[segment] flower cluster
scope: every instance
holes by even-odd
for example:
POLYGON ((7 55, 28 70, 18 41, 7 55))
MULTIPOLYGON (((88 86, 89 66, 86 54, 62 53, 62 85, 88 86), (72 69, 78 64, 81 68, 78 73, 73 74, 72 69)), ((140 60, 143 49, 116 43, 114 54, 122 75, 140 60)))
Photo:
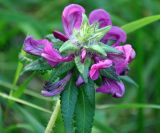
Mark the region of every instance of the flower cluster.
MULTIPOLYGON (((125 89, 123 82, 120 80, 119 76, 127 74, 128 68, 129 63, 135 58, 135 52, 130 44, 120 45, 126 42, 126 33, 120 28, 116 26, 112 26, 112 22, 109 13, 102 9, 99 9, 92 11, 88 18, 85 14, 85 9, 79 5, 75 4, 71 4, 65 8, 62 14, 62 21, 64 29, 65 34, 57 31, 53 31, 53 36, 63 42, 62 46, 59 48, 55 48, 53 42, 46 39, 38 40, 33 39, 31 36, 26 37, 24 44, 24 51, 30 54, 40 56, 46 60, 52 67, 57 67, 57 65, 66 62, 76 61, 79 57, 81 65, 85 67, 88 63, 88 71, 83 71, 79 71, 79 76, 78 74, 76 84, 77 88, 86 82, 83 72, 87 75, 87 77, 96 82, 100 81, 101 84, 97 84, 99 87, 95 90, 98 92, 111 94, 115 97, 122 97, 124 93, 125 89)), ((52 96, 60 93, 64 90, 65 86, 70 79, 74 71, 70 71, 67 75, 60 80, 54 83, 46 83, 42 92, 43 96, 52 96)))

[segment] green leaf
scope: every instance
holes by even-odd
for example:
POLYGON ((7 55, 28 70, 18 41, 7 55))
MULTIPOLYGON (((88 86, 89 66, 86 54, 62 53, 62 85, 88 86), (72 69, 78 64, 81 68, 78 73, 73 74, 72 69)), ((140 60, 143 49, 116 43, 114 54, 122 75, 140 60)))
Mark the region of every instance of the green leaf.
POLYGON ((120 79, 129 83, 133 85, 138 88, 138 84, 130 77, 128 76, 119 76, 120 79))
POLYGON ((76 107, 75 113, 76 117, 75 115, 76 125, 76 133, 91 133, 91 131, 94 119, 95 107, 95 91, 93 81, 88 81, 90 82, 84 85, 79 89, 78 88, 79 93, 76 107))
POLYGON ((72 121, 75 108, 76 102, 77 100, 78 90, 73 79, 73 77, 68 83, 61 95, 61 109, 64 122, 65 128, 67 133, 71 133, 72 131, 72 121))
POLYGON ((23 115, 23 119, 29 123, 30 123, 30 124, 36 133, 40 133, 44 132, 45 129, 43 125, 30 113, 25 109, 23 107, 16 105, 15 106, 15 107, 19 112, 20 113, 23 115))
POLYGON ((91 59, 87 58, 85 59, 84 63, 82 63, 80 57, 78 56, 76 57, 75 58, 75 63, 77 67, 78 71, 79 71, 83 78, 86 83, 88 82, 88 74, 89 68, 91 64, 91 59))
POLYGON ((54 48, 59 49, 62 45, 64 42, 56 38, 55 38, 53 34, 50 34, 46 36, 47 39, 53 43, 54 47, 54 48))
POLYGON ((36 73, 32 73, 29 77, 28 75, 28 78, 19 86, 17 90, 12 93, 12 96, 16 97, 20 97, 24 92, 26 89, 26 87, 33 78, 35 74, 36 73))
POLYGON ((69 71, 74 67, 74 62, 67 62, 60 64, 52 71, 52 75, 50 79, 50 81, 52 81, 56 79, 56 78, 69 71))
POLYGON ((145 103, 147 104, 135 103, 128 103, 124 104, 112 104, 102 105, 98 105, 97 104, 96 109, 103 109, 101 110, 110 108, 121 109, 127 109, 128 108, 129 109, 134 108, 132 109, 136 108, 135 109, 141 108, 156 109, 160 110, 160 105, 156 104, 151 104, 145 103))
POLYGON ((96 52, 105 56, 107 56, 107 55, 103 47, 100 45, 95 44, 95 45, 86 46, 88 47, 86 48, 92 51, 96 52))
POLYGON ((155 16, 151 16, 140 19, 129 23, 121 27, 124 31, 125 29, 125 32, 130 33, 147 25, 156 21, 160 20, 160 15, 153 15, 155 16))
POLYGON ((0 107, 0 132, 3 132, 4 128, 4 127, 3 120, 4 122, 3 117, 3 113, 1 105, 0 107))
MULTIPOLYGON (((51 98, 45 97, 41 95, 40 94, 28 89, 27 87, 24 92, 24 94, 29 95, 27 96, 31 96, 38 99, 42 100, 51 101, 49 102, 53 101, 51 98)), ((18 88, 19 90, 19 86, 13 85, 12 84, 2 80, 0 80, 0 86, 3 86, 1 87, 3 90, 3 87, 6 91, 6 89, 10 89, 12 92, 12 94, 15 90, 16 92, 18 88)))
POLYGON ((111 28, 111 26, 107 26, 102 28, 97 29, 94 33, 89 39, 89 40, 94 39, 98 41, 101 39, 102 39, 103 36, 108 32, 109 32, 109 31, 111 28))
POLYGON ((89 26, 87 15, 86 14, 82 14, 82 23, 80 28, 82 32, 83 31, 84 34, 85 30, 87 30, 87 29, 90 25, 89 26))
POLYGON ((16 131, 18 129, 24 129, 31 133, 34 133, 35 131, 32 126, 27 123, 28 124, 22 123, 17 123, 19 124, 15 124, 8 126, 6 129, 5 127, 5 131, 3 132, 8 133, 14 132, 14 129, 16 131))
POLYGON ((33 108, 47 113, 52 113, 52 112, 44 108, 43 108, 31 103, 21 99, 13 97, 14 96, 10 96, 4 93, 1 93, 0 91, 0 97, 10 100, 14 101, 18 103, 21 103, 22 104, 33 108))
POLYGON ((61 53, 64 52, 74 52, 78 50, 79 48, 75 45, 69 41, 67 41, 64 43, 63 44, 60 48, 59 50, 61 53))
POLYGON ((25 66, 22 72, 22 74, 29 71, 41 71, 50 70, 51 68, 52 67, 48 64, 49 63, 41 58, 39 59, 38 59, 25 66))
POLYGON ((106 53, 113 53, 118 54, 122 54, 122 52, 118 50, 111 46, 104 44, 100 42, 99 45, 103 48, 106 53))
POLYGON ((112 67, 109 68, 100 70, 101 75, 114 80, 120 81, 120 80, 117 74, 116 73, 114 68, 112 67))

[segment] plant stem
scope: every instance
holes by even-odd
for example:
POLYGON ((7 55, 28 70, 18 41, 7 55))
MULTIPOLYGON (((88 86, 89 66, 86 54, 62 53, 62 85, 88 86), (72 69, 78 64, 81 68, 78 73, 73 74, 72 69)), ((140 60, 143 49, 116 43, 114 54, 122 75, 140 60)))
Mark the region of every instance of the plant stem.
POLYGON ((51 116, 47 126, 45 130, 45 133, 51 133, 53 127, 54 127, 56 119, 57 119, 60 108, 60 100, 58 100, 56 104, 55 108, 51 116))

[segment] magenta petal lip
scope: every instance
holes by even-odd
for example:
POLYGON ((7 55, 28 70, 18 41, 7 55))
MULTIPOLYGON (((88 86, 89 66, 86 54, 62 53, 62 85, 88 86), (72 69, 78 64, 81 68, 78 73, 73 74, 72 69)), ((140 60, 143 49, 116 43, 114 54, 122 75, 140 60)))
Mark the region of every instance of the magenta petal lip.
POLYGON ((62 19, 64 30, 66 34, 68 37, 71 36, 72 32, 74 28, 77 29, 79 29, 81 25, 82 21, 82 14, 85 13, 85 9, 81 6, 77 4, 70 4, 69 6, 65 7, 63 12, 62 15, 62 19))
POLYGON ((68 37, 62 33, 58 31, 54 31, 53 33, 54 37, 64 42, 68 40, 68 37))
POLYGON ((109 13, 102 9, 97 9, 93 11, 92 11, 89 16, 89 20, 90 24, 92 24, 96 22, 98 22, 100 24, 100 28, 110 25, 112 25, 112 23, 109 13))
POLYGON ((134 50, 131 45, 127 44, 123 46, 116 46, 115 48, 123 53, 124 56, 111 54, 108 55, 108 58, 113 61, 113 62, 115 66, 116 72, 117 74, 121 74, 127 67, 130 62, 134 59, 136 54, 134 50))
POLYGON ((25 51, 30 54, 37 55, 39 55, 40 56, 43 51, 44 47, 47 45, 51 45, 53 44, 46 39, 42 39, 38 40, 32 38, 34 37, 30 36, 27 36, 24 41, 24 48, 23 46, 24 51, 25 51))
POLYGON ((125 87, 123 83, 124 82, 119 81, 121 82, 113 80, 105 78, 104 77, 104 81, 103 85, 96 89, 96 92, 107 93, 108 94, 112 94, 113 97, 119 98, 123 96, 125 91, 125 87))
POLYGON ((54 67, 58 64, 62 62, 67 62, 73 60, 73 56, 71 55, 69 55, 65 57, 61 56, 58 50, 54 49, 51 45, 46 45, 42 54, 41 55, 42 57, 46 59, 51 66, 54 67))
POLYGON ((104 69, 112 66, 112 61, 107 59, 108 60, 100 61, 97 63, 92 65, 89 73, 90 74, 90 78, 93 80, 99 79, 98 78, 99 74, 99 70, 102 69, 104 69))
POLYGON ((112 26, 111 30, 103 37, 101 41, 104 43, 107 43, 108 40, 115 40, 116 42, 112 45, 115 46, 119 46, 121 42, 122 43, 125 43, 126 41, 127 36, 125 32, 126 31, 124 31, 120 28, 116 26, 112 26))

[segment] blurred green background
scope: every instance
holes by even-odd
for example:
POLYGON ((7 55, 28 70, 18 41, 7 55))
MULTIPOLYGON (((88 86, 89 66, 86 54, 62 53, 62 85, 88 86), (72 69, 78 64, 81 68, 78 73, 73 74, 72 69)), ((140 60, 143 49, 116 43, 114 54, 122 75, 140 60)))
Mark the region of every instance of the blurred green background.
MULTIPOLYGON (((84 0, 0 0, 0 93, 4 93, 0 95, 0 133, 43 133, 48 121, 50 117, 50 113, 47 113, 25 105, 26 104, 9 103, 4 94, 9 94, 12 89, 22 89, 22 94, 18 96, 20 100, 22 99, 28 102, 52 111, 54 107, 54 99, 48 98, 43 98, 40 94, 41 89, 44 82, 42 76, 37 74, 26 74, 17 79, 16 76, 18 72, 16 67, 21 68, 21 64, 18 65, 18 56, 21 50, 24 38, 28 35, 32 35, 37 38, 41 38, 55 30, 63 31, 61 20, 61 14, 65 6, 71 3, 76 3, 82 5, 86 10, 87 15, 93 10, 97 8, 102 8, 106 10, 111 14, 112 20, 114 25, 122 26, 132 21, 148 16, 160 14, 160 0, 84 0)), ((127 42, 132 44, 137 54, 136 58, 131 65, 131 69, 129 75, 136 81, 139 86, 138 89, 137 87, 126 84, 126 93, 124 97, 120 99, 115 99, 108 95, 100 94, 96 94, 96 104, 112 104, 137 103, 141 103, 146 105, 153 104, 160 104, 160 25, 160 21, 157 21, 129 34, 127 42)), ((94 126, 92 132, 95 133, 152 133, 150 132, 159 133, 160 131, 160 110, 153 109, 148 106, 144 109, 140 109, 135 106, 131 106, 127 108, 120 107, 101 109, 97 109, 95 119, 94 126)), ((54 129, 54 133, 64 133, 63 122, 60 115, 54 129)))

